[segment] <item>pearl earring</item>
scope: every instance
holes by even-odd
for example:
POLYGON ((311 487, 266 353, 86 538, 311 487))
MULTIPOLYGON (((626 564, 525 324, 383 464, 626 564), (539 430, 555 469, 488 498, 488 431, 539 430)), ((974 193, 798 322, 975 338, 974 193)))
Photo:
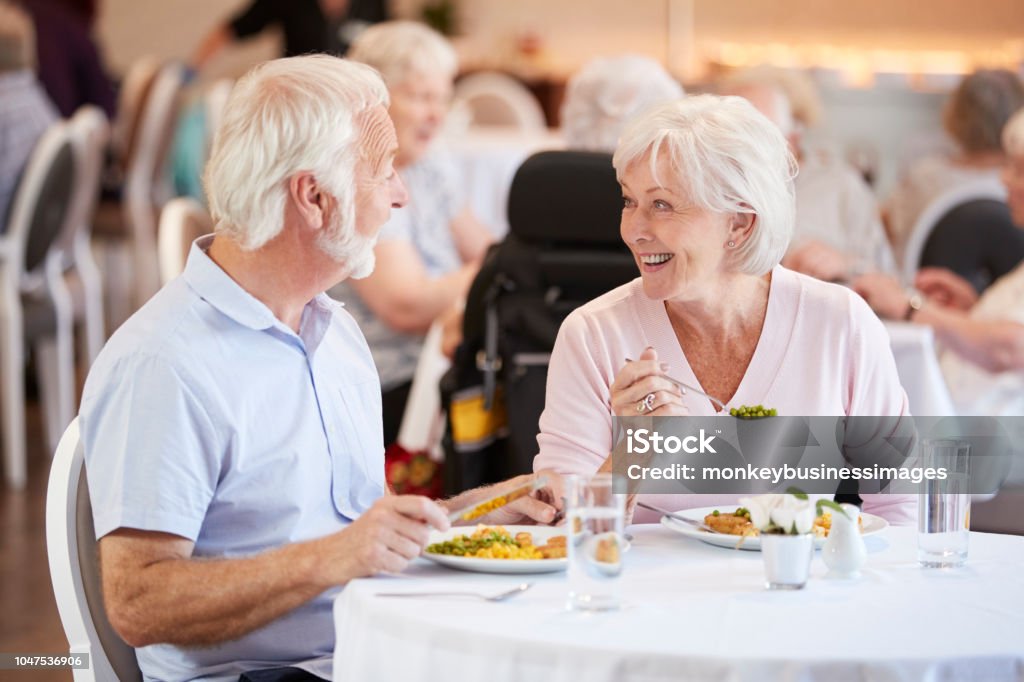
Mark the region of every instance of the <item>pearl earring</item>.
POLYGON ((731 248, 735 247, 735 242, 731 240, 728 243, 728 247, 731 248))

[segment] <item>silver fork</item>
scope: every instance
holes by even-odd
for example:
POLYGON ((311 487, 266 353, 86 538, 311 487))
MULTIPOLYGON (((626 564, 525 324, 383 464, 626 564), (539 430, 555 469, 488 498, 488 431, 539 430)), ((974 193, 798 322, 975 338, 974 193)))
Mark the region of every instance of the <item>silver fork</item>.
MULTIPOLYGON (((687 390, 691 391, 708 399, 721 410, 725 410, 725 404, 717 398, 699 389, 679 380, 664 374, 659 375, 677 385, 683 392, 685 394, 687 390)), ((626 362, 633 362, 636 361, 626 357, 626 362)))
POLYGON ((379 597, 423 597, 446 596, 456 596, 473 597, 492 602, 500 602, 505 601, 530 589, 534 585, 531 583, 522 583, 511 589, 497 594, 489 595, 475 592, 463 591, 438 591, 416 592, 397 592, 375 593, 379 597))

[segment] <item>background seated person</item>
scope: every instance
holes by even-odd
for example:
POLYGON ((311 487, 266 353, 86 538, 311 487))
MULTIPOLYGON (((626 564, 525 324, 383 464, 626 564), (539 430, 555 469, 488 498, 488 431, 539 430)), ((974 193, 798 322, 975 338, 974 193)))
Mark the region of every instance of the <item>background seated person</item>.
MULTIPOLYGON (((1013 271, 997 280, 979 297, 969 282, 947 270, 928 268, 919 271, 915 284, 925 298, 909 294, 894 279, 878 276, 865 276, 855 282, 855 288, 881 316, 893 319, 904 319, 932 327, 943 350, 940 362, 950 392, 959 413, 965 415, 1024 415, 1024 262, 1013 271)), ((1003 136, 1007 159, 1002 173, 1012 217, 1018 228, 1024 229, 1024 109, 1007 123, 1003 136)))
MULTIPOLYGON (((88 376, 81 409, 81 424, 107 613, 116 631, 134 648, 146 680, 246 680, 248 671, 273 669, 259 680, 329 678, 335 642, 331 609, 336 589, 354 578, 401 570, 424 549, 430 529, 447 529, 446 503, 389 494, 385 487, 379 384, 369 349, 353 318, 322 292, 345 277, 364 277, 373 269, 373 236, 408 196, 392 165, 398 143, 386 110, 388 94, 379 76, 368 67, 325 55, 269 61, 244 76, 233 89, 207 170, 206 183, 216 230, 193 245, 184 273, 162 289, 113 335, 88 376)), ((527 516, 551 522, 556 509, 535 498, 524 498, 482 519, 505 524, 527 516)), ((450 502, 458 506, 480 500, 488 491, 469 491, 450 502)))
POLYGON ((897 257, 901 258, 915 223, 931 202, 956 186, 986 179, 996 182, 1004 159, 1001 138, 1003 128, 1010 117, 1024 105, 1024 86, 1018 76, 1010 71, 981 69, 965 77, 950 97, 943 112, 943 126, 957 149, 954 153, 935 155, 920 159, 912 165, 884 203, 885 225, 897 257))
MULTIPOLYGON (((534 467, 584 475, 611 468, 613 416, 721 415, 709 400, 692 392, 684 396, 666 374, 700 388, 732 407, 759 404, 776 408, 781 415, 838 415, 901 416, 908 414, 906 395, 900 385, 885 329, 867 306, 849 289, 801 275, 779 265, 793 231, 794 209, 792 180, 796 165, 781 131, 742 98, 702 95, 659 106, 628 124, 613 158, 623 194, 621 236, 634 255, 641 277, 578 308, 562 324, 551 359, 534 467)), ((895 523, 910 523, 916 516, 915 496, 864 495, 864 508, 895 523)), ((652 495, 650 503, 674 510, 737 502, 737 496, 652 495)), ((638 509, 634 521, 656 521, 654 514, 638 509)))
POLYGON ((58 120, 58 114, 36 77, 33 67, 35 60, 33 49, 33 27, 30 19, 19 7, 0 1, 0 233, 6 231, 9 212, 17 186, 26 164, 38 141, 50 126, 58 120))

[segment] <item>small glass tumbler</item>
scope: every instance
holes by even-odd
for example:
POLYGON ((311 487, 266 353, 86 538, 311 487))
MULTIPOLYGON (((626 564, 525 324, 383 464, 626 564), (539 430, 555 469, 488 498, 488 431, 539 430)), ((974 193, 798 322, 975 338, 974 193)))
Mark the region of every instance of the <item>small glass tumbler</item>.
POLYGON ((590 476, 565 476, 566 488, 565 508, 568 534, 568 608, 573 610, 596 611, 615 609, 620 605, 620 578, 623 568, 625 495, 612 492, 612 474, 601 473, 590 476))
POLYGON ((970 444, 953 440, 924 440, 921 444, 922 465, 946 472, 944 479, 922 481, 923 488, 919 497, 918 520, 918 560, 924 568, 940 568, 961 566, 966 562, 968 551, 970 504, 970 444))

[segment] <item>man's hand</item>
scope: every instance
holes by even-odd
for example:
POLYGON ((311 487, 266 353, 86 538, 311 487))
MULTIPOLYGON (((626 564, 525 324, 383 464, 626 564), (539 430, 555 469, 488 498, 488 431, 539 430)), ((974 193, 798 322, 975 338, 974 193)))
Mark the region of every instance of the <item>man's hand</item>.
POLYGON ((966 311, 970 310, 977 302, 978 295, 973 286, 966 280, 948 269, 933 267, 926 267, 919 271, 915 279, 915 287, 921 291, 928 299, 943 307, 966 311))
POLYGON ((406 495, 386 495, 375 503, 371 508, 345 529, 319 540, 320 574, 325 588, 343 583, 351 579, 383 573, 398 573, 405 569, 409 562, 419 556, 427 544, 431 528, 445 532, 450 526, 446 513, 439 505, 426 497, 406 495))

